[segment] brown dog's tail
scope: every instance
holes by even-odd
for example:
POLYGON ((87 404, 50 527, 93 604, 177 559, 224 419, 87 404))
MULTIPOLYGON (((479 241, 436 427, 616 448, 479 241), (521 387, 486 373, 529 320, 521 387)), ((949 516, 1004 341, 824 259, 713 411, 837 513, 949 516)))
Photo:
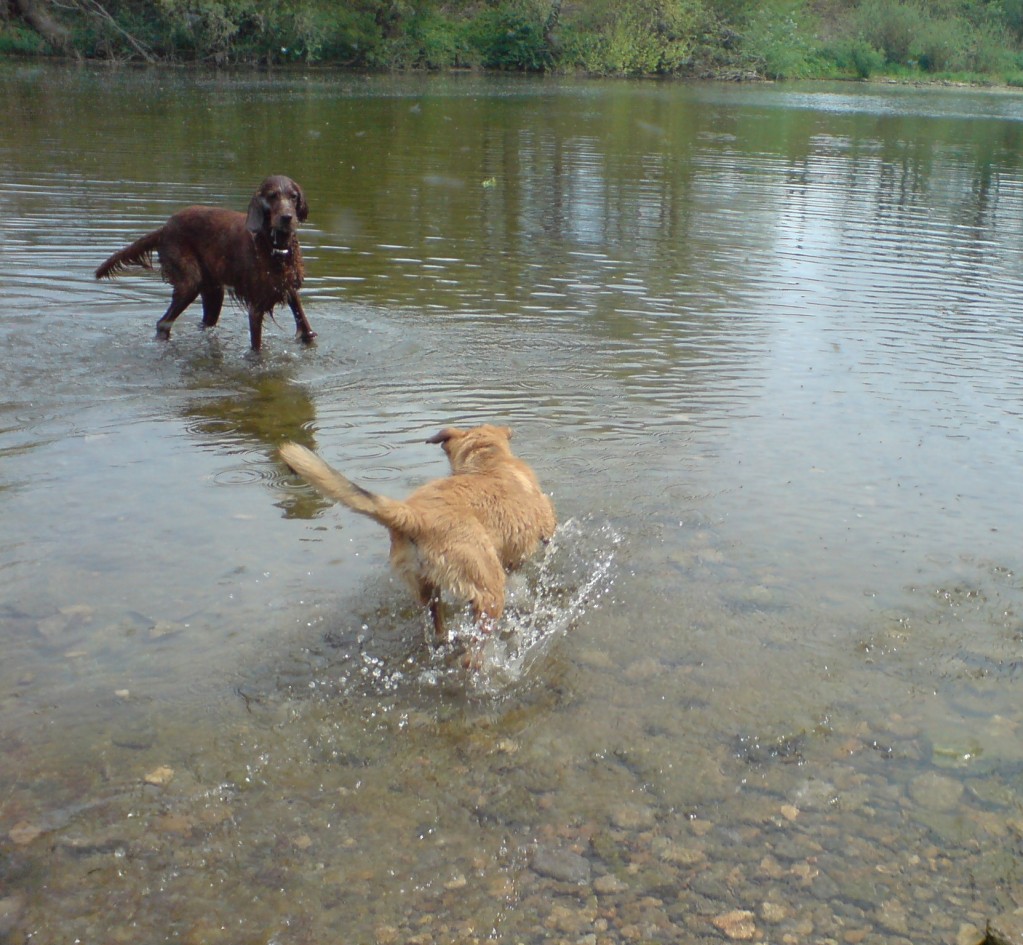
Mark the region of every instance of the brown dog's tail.
POLYGON ((413 509, 403 502, 372 493, 350 481, 311 451, 300 445, 289 442, 281 446, 279 452, 285 463, 326 497, 342 503, 354 511, 367 516, 388 528, 414 539, 419 531, 419 520, 413 509))
POLYGON ((158 247, 160 237, 162 232, 162 228, 142 237, 130 245, 112 255, 101 265, 97 269, 94 276, 98 279, 111 277, 131 266, 141 266, 152 270, 152 254, 158 247))

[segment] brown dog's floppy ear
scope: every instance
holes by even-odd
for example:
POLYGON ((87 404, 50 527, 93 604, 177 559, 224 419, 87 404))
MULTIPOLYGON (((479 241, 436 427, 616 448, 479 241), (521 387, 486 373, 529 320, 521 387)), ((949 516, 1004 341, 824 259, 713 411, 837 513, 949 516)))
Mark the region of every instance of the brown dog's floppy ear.
POLYGON ((296 211, 299 223, 307 220, 309 209, 302 188, 298 185, 292 182, 297 193, 296 211))
POLYGON ((259 233, 264 227, 266 214, 269 208, 261 193, 257 192, 251 199, 246 220, 246 229, 252 233, 259 233))

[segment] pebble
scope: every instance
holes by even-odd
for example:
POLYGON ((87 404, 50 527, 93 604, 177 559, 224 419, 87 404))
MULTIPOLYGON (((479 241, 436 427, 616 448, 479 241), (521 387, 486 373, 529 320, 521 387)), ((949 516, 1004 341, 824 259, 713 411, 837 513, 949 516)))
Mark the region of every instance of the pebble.
POLYGON ((43 833, 42 828, 26 821, 21 821, 14 825, 9 832, 9 836, 12 842, 19 846, 26 845, 30 843, 43 833))
POLYGON ((778 924, 785 920, 788 916, 788 909, 783 905, 769 901, 765 901, 761 903, 759 910, 761 919, 770 924, 778 924))
POLYGON ((652 851, 661 861, 677 866, 693 866, 706 860, 707 856, 705 849, 694 846, 686 846, 662 837, 654 838, 651 847, 652 851))
POLYGON ((646 680, 654 677, 664 672, 664 665, 651 657, 647 657, 634 662, 627 667, 624 674, 627 679, 634 682, 646 680))
POLYGON ((1014 912, 1003 914, 989 920, 986 941, 992 945, 1023 945, 1023 909, 1014 912))
POLYGON ((0 935, 4 936, 8 934, 14 927, 24 906, 24 900, 22 896, 16 894, 6 896, 0 899, 0 935))
POLYGON ((550 847, 546 845, 538 845, 533 851, 531 863, 532 869, 539 874, 563 882, 582 885, 589 882, 592 870, 590 862, 584 857, 570 850, 550 847))
POLYGON ((985 932, 974 925, 970 923, 961 923, 956 936, 956 945, 982 945, 987 937, 985 932))
POLYGON ((569 935, 580 935, 590 925, 592 918, 585 911, 562 904, 556 904, 544 921, 544 926, 548 929, 569 935))
POLYGON ((163 786, 169 783, 174 777, 174 769, 165 765, 156 768, 145 774, 143 781, 147 784, 157 786, 163 786))
POLYGON ((734 940, 749 940, 755 937, 757 931, 753 913, 747 910, 733 910, 711 918, 711 923, 727 937, 734 940))
POLYGON ((166 833, 186 835, 190 833, 195 825, 194 820, 188 815, 177 813, 168 813, 157 816, 153 820, 153 825, 156 830, 162 833, 166 833))
POLYGON ((832 807, 837 799, 837 792, 835 786, 827 781, 810 778, 799 784, 793 794, 793 802, 792 806, 812 810, 820 810, 832 807))
POLYGON ((76 857, 88 857, 115 852, 126 847, 127 842, 122 832, 115 827, 86 832, 85 834, 56 835, 56 848, 76 857))
POLYGON ((911 780, 909 787, 909 794, 914 801, 921 806, 933 810, 945 811, 957 807, 964 792, 964 785, 959 781, 940 774, 936 772, 927 772, 911 780))
POLYGON ((647 829, 653 826, 656 820, 655 811, 649 807, 641 805, 625 805, 614 810, 611 814, 611 824, 619 829, 633 831, 647 829))
POLYGON ((184 632, 184 626, 180 624, 165 620, 158 620, 149 630, 148 636, 153 640, 157 640, 176 635, 184 632))
POLYGON ((876 918, 879 925, 888 930, 900 934, 907 934, 909 929, 908 915, 902 903, 896 900, 890 900, 882 903, 878 910, 876 918))
POLYGON ((111 743, 118 747, 136 751, 144 751, 151 748, 156 738, 155 728, 146 720, 132 719, 118 726, 111 734, 111 743))
POLYGON ((593 888, 598 894, 607 895, 624 891, 629 888, 627 884, 616 876, 612 874, 606 874, 596 878, 593 883, 593 888))

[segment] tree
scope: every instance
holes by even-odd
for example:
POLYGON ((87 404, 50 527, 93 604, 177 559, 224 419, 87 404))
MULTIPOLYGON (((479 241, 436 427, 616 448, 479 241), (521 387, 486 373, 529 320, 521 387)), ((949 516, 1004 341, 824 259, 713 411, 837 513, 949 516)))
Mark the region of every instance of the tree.
POLYGON ((53 14, 51 10, 52 4, 46 0, 12 0, 13 8, 16 14, 38 33, 57 51, 67 54, 75 54, 71 44, 71 33, 53 14))

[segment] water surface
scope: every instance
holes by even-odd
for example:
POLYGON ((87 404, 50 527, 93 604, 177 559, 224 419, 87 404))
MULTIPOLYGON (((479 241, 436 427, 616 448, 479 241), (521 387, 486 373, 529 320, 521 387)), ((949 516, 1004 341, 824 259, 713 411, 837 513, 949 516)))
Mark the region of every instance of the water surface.
POLYGON ((1006 93, 865 86, 732 85, 109 71, 9 65, 0 70, 0 287, 0 454, 0 939, 15 942, 665 942, 722 940, 881 942, 976 940, 988 917, 1023 905, 1023 587, 1021 558, 1023 99, 1006 93), (274 459, 285 438, 311 445, 362 484, 396 496, 447 470, 440 450, 423 442, 443 425, 505 422, 557 505, 562 524, 553 546, 516 581, 506 625, 480 676, 467 678, 426 645, 425 620, 387 572, 386 537, 377 526, 318 500, 274 459), (153 273, 97 284, 91 273, 106 256, 191 202, 244 207, 262 176, 280 172, 298 179, 308 196, 306 309, 320 339, 310 350, 293 342, 286 311, 258 357, 248 353, 246 318, 232 306, 210 333, 190 309, 165 344, 152 336, 170 293, 153 273))

